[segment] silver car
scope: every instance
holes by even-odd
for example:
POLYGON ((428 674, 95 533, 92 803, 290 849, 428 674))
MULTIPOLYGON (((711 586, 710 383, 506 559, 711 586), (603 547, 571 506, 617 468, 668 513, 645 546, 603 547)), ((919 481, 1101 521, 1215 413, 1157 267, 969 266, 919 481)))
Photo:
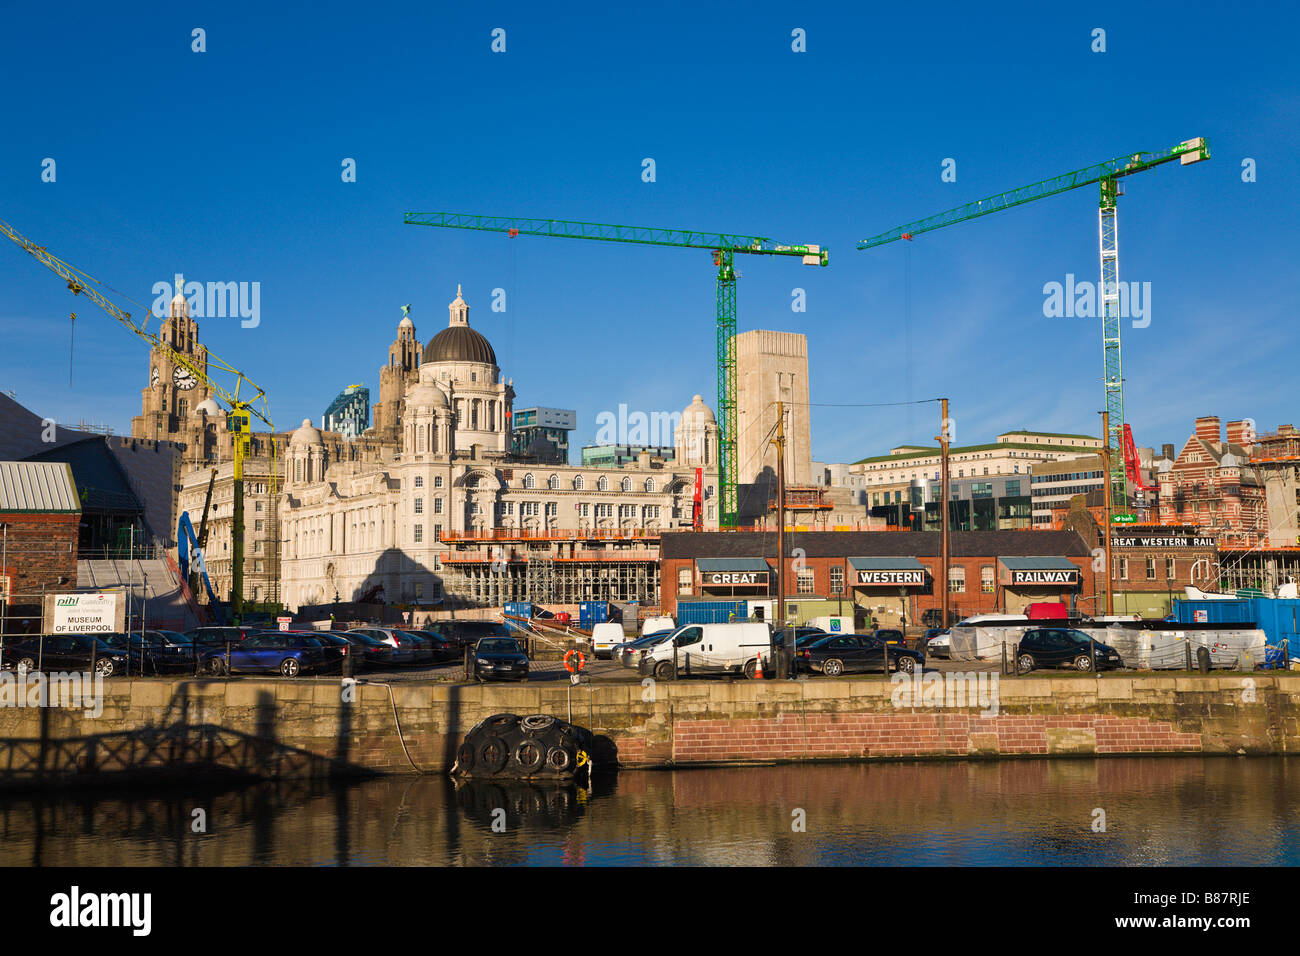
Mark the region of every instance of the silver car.
POLYGON ((410 640, 403 641, 400 636, 402 632, 397 629, 377 627, 358 627, 350 630, 369 636, 386 644, 393 648, 392 664, 403 666, 413 666, 417 660, 417 650, 412 644, 410 640))

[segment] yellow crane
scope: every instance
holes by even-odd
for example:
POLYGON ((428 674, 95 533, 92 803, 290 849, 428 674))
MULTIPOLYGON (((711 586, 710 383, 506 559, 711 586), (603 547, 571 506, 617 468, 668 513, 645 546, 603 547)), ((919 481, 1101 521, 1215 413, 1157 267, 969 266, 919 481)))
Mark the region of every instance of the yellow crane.
MULTIPOLYGON (((106 285, 54 255, 17 231, 4 220, 0 220, 0 232, 65 280, 70 291, 75 295, 83 294, 135 335, 166 354, 177 367, 185 369, 227 407, 226 423, 234 439, 234 511, 233 515, 230 602, 233 615, 237 621, 241 615, 244 553, 244 504, 243 483, 244 461, 250 454, 251 420, 254 416, 264 423, 272 434, 270 441, 270 494, 274 503, 278 489, 274 430, 264 391, 239 370, 207 351, 207 362, 235 377, 233 392, 209 376, 208 370, 133 319, 131 314, 118 307, 98 290, 106 285), (256 393, 252 397, 240 398, 245 385, 256 393)), ((149 310, 142 307, 146 324, 149 310)))

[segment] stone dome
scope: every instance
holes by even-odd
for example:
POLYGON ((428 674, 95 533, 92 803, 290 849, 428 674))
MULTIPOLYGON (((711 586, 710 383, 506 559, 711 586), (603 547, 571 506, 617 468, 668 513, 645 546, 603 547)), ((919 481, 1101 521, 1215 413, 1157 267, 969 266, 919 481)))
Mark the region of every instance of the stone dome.
POLYGON ((201 413, 205 415, 209 418, 217 418, 220 414, 220 408, 213 399, 209 397, 198 403, 194 408, 195 413, 201 413))
POLYGON ((692 425, 697 427, 703 425, 717 425, 716 418, 713 412, 703 401, 701 395, 697 394, 693 396, 691 404, 682 412, 681 421, 682 426, 692 425))
POLYGON ((422 364, 433 364, 459 362, 471 362, 496 366, 497 362, 494 350, 486 338, 480 333, 467 325, 457 325, 443 329, 430 339, 423 352, 422 364))
POLYGON ((315 444, 323 444, 323 437, 320 431, 313 426, 310 419, 304 419, 301 426, 291 434, 289 445, 315 444))
POLYGON ((421 381, 407 392, 405 398, 408 415, 421 409, 444 409, 449 407, 449 403, 445 393, 438 387, 430 382, 421 381))
POLYGON ((1220 467, 1227 468, 1232 468, 1239 467, 1240 463, 1237 457, 1230 452, 1224 454, 1220 462, 1220 467))

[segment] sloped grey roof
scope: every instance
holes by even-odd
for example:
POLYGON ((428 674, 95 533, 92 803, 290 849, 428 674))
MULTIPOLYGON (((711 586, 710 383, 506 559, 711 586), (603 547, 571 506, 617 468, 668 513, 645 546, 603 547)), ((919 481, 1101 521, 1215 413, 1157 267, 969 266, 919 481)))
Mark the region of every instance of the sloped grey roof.
POLYGON ((81 509, 71 469, 66 463, 0 461, 0 512, 13 513, 80 513, 81 509))

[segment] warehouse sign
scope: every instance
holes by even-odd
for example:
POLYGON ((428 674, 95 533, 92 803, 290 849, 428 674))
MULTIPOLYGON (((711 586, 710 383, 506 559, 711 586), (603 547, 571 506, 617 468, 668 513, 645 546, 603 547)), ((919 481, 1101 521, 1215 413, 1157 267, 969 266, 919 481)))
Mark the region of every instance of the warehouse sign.
POLYGON ((119 594, 111 592, 93 592, 72 594, 48 595, 46 608, 48 624, 46 631, 50 634, 111 633, 124 631, 125 604, 119 601, 119 594))
POLYGON ((733 587, 747 587, 766 586, 768 582, 768 572, 744 571, 727 572, 723 571, 715 571, 711 572, 701 572, 701 581, 704 586, 733 587))
POLYGON ((861 585, 910 585, 925 586, 925 569, 893 570, 861 569, 856 571, 856 584, 861 585))
POLYGON ((1059 569, 1025 570, 1017 569, 1011 570, 1011 585, 1073 585, 1079 582, 1079 570, 1076 568, 1071 570, 1059 569))
POLYGON ((1154 535, 1112 536, 1112 547, 1117 548, 1201 548, 1216 549, 1217 543, 1213 536, 1176 535, 1154 535))

